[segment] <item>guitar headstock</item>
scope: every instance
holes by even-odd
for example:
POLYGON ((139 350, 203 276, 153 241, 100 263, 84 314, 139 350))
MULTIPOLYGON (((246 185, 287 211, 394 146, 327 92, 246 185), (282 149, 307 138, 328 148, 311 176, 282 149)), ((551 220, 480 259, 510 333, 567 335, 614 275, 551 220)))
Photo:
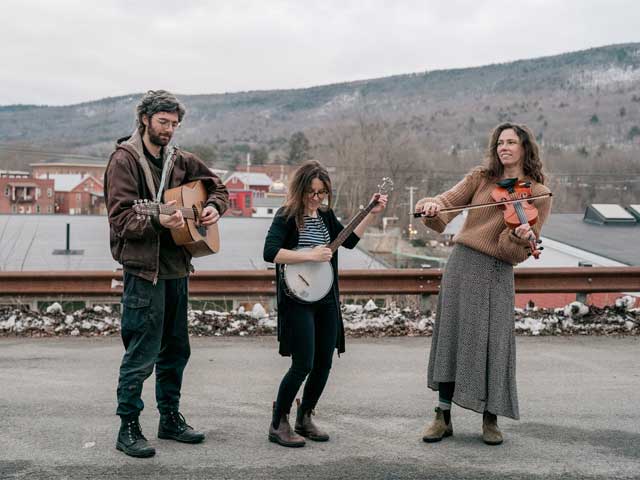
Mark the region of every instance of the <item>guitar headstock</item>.
POLYGON ((393 191, 393 181, 388 177, 384 177, 379 185, 377 185, 378 189, 378 193, 381 195, 385 195, 393 191))

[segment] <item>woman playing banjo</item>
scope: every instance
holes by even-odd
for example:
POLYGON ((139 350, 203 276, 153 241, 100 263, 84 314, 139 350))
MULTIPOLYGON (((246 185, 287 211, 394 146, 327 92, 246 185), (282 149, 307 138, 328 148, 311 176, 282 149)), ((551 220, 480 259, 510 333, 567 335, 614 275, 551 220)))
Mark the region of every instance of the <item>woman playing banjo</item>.
MULTIPOLYGON (((339 307, 338 270, 338 253, 328 245, 336 239, 344 228, 331 208, 332 202, 332 186, 327 170, 318 161, 307 161, 301 165, 295 173, 289 187, 287 199, 283 207, 278 210, 266 238, 264 248, 264 261, 276 263, 277 283, 278 336, 280 355, 292 357, 292 365, 280 383, 269 429, 269 440, 287 447, 301 447, 305 445, 305 437, 315 441, 329 441, 329 435, 316 426, 312 420, 311 415, 323 391, 331 369, 334 348, 340 353, 345 351, 344 328, 339 307), (292 283, 285 282, 286 265, 308 264, 312 267, 324 263, 332 266, 333 273, 326 296, 309 302, 291 293, 292 283), (288 415, 294 399, 306 377, 302 400, 298 405, 294 432, 289 424, 288 415)), ((368 225, 374 221, 376 214, 385 210, 387 195, 375 195, 368 208, 369 212, 342 243, 345 247, 351 249, 355 247, 368 225)), ((312 287, 312 280, 301 273, 296 273, 296 278, 303 286, 312 287)))

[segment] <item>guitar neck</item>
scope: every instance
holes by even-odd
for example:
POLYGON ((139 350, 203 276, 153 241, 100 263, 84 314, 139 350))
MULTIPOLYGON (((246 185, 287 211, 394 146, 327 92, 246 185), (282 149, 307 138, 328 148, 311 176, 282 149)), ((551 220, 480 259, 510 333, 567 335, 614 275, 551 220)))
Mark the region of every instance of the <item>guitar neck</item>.
POLYGON ((158 214, 172 215, 174 213, 178 210, 180 210, 182 214, 183 218, 195 220, 196 219, 195 214, 193 209, 185 207, 176 207, 172 205, 160 204, 158 206, 158 214))
POLYGON ((374 200, 366 207, 356 214, 348 224, 328 246, 332 252, 335 252, 362 221, 371 210, 375 207, 378 202, 374 200))

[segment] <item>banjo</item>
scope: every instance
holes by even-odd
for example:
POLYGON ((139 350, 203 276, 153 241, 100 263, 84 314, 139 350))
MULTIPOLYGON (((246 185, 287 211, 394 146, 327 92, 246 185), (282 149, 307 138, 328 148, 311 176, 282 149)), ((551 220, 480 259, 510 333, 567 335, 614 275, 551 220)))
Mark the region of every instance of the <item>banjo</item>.
MULTIPOLYGON (((305 303, 313 303, 325 297, 332 288, 334 280, 334 272, 330 261, 324 262, 306 262, 282 265, 281 272, 284 281, 286 294, 295 300, 305 303)), ((334 253, 366 216, 378 203, 378 197, 392 190, 393 182, 388 178, 383 178, 375 198, 365 207, 358 212, 332 242, 327 246, 334 253)), ((298 251, 313 250, 309 247, 297 249, 298 251)))

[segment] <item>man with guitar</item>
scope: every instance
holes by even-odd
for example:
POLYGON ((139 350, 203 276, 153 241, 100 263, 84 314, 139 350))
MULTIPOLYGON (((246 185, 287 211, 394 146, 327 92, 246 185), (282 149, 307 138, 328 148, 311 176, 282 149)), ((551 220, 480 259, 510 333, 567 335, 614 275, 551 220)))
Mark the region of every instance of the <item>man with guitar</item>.
POLYGON ((187 328, 188 276, 193 269, 189 250, 175 243, 172 234, 186 226, 183 210, 177 209, 170 215, 145 216, 136 213, 132 207, 137 201, 144 200, 161 203, 165 191, 193 182, 203 185, 206 197, 198 207, 199 218, 194 219, 200 229, 213 228, 228 206, 228 192, 218 177, 196 156, 169 144, 185 113, 184 107, 170 92, 159 90, 146 93, 137 107, 137 127, 131 136, 118 140, 115 151, 111 154, 104 177, 104 191, 110 226, 110 241, 113 258, 123 265, 124 286, 123 290, 121 330, 125 352, 120 368, 117 392, 118 405, 116 413, 122 418, 115 448, 133 457, 149 457, 155 455, 155 449, 149 445, 141 430, 138 418, 144 406, 141 397, 143 382, 156 370, 156 398, 160 416, 158 437, 186 443, 198 443, 204 440, 204 434, 196 431, 187 424, 179 409, 180 394, 183 372, 191 353, 187 328))

